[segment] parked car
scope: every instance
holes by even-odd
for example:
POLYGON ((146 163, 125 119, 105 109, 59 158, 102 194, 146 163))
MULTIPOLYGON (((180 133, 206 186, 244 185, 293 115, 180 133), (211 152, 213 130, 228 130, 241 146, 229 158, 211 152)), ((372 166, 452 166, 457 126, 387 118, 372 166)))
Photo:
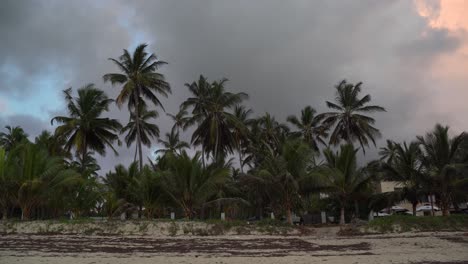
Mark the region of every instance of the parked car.
MULTIPOLYGON (((424 203, 424 204, 416 208, 417 213, 418 212, 422 212, 420 211, 425 212, 432 211, 432 207, 430 203, 424 203)), ((440 208, 434 205, 433 207, 434 211, 440 211, 440 208)))

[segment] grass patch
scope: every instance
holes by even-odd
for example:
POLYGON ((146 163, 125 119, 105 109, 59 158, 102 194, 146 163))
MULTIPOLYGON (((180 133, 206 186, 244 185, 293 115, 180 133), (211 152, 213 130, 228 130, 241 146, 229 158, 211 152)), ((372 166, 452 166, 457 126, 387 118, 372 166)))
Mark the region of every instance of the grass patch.
POLYGON ((384 233, 389 232, 427 231, 455 231, 468 230, 468 215, 453 215, 444 217, 440 216, 426 216, 422 217, 410 216, 398 216, 394 215, 385 217, 378 218, 368 223, 367 228, 365 229, 384 233))

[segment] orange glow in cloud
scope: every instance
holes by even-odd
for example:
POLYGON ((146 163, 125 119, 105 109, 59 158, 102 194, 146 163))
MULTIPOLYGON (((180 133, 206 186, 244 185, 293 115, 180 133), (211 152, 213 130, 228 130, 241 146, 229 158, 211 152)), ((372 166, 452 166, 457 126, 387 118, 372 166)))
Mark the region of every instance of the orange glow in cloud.
POLYGON ((463 30, 468 30, 468 0, 440 0, 436 1, 420 0, 415 1, 418 12, 420 15, 429 19, 429 25, 434 28, 443 28, 448 29, 452 31, 463 30))
POLYGON ((446 113, 451 117, 455 119, 456 127, 460 130, 465 130, 468 126, 468 121, 465 117, 465 114, 459 115, 455 113, 466 113, 468 109, 466 102, 468 95, 468 63, 468 0, 415 0, 415 5, 419 15, 427 19, 428 26, 434 29, 447 30, 461 41, 460 46, 457 50, 440 56, 432 65, 428 73, 427 78, 429 87, 427 92, 433 94, 433 101, 431 107, 442 113, 446 113))

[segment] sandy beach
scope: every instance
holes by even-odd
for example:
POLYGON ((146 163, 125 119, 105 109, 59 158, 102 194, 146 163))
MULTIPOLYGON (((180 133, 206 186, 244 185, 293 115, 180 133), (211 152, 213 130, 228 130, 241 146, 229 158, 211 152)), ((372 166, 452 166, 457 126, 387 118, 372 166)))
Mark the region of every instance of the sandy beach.
POLYGON ((396 263, 468 263, 468 233, 459 232, 411 233, 349 237, 327 236, 215 236, 210 237, 182 236, 173 237, 98 235, 42 235, 8 234, 0 236, 0 263, 61 263, 74 264, 113 263, 234 263, 396 263))

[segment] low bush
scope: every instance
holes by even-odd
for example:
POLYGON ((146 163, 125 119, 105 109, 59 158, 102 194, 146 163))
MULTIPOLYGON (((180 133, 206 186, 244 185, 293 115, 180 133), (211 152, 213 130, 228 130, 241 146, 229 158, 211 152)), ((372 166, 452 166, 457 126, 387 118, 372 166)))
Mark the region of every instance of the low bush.
POLYGON ((384 217, 378 218, 368 223, 366 229, 378 232, 397 232, 420 231, 453 231, 468 230, 468 215, 453 215, 444 217, 440 216, 426 216, 422 217, 398 215, 384 217))

